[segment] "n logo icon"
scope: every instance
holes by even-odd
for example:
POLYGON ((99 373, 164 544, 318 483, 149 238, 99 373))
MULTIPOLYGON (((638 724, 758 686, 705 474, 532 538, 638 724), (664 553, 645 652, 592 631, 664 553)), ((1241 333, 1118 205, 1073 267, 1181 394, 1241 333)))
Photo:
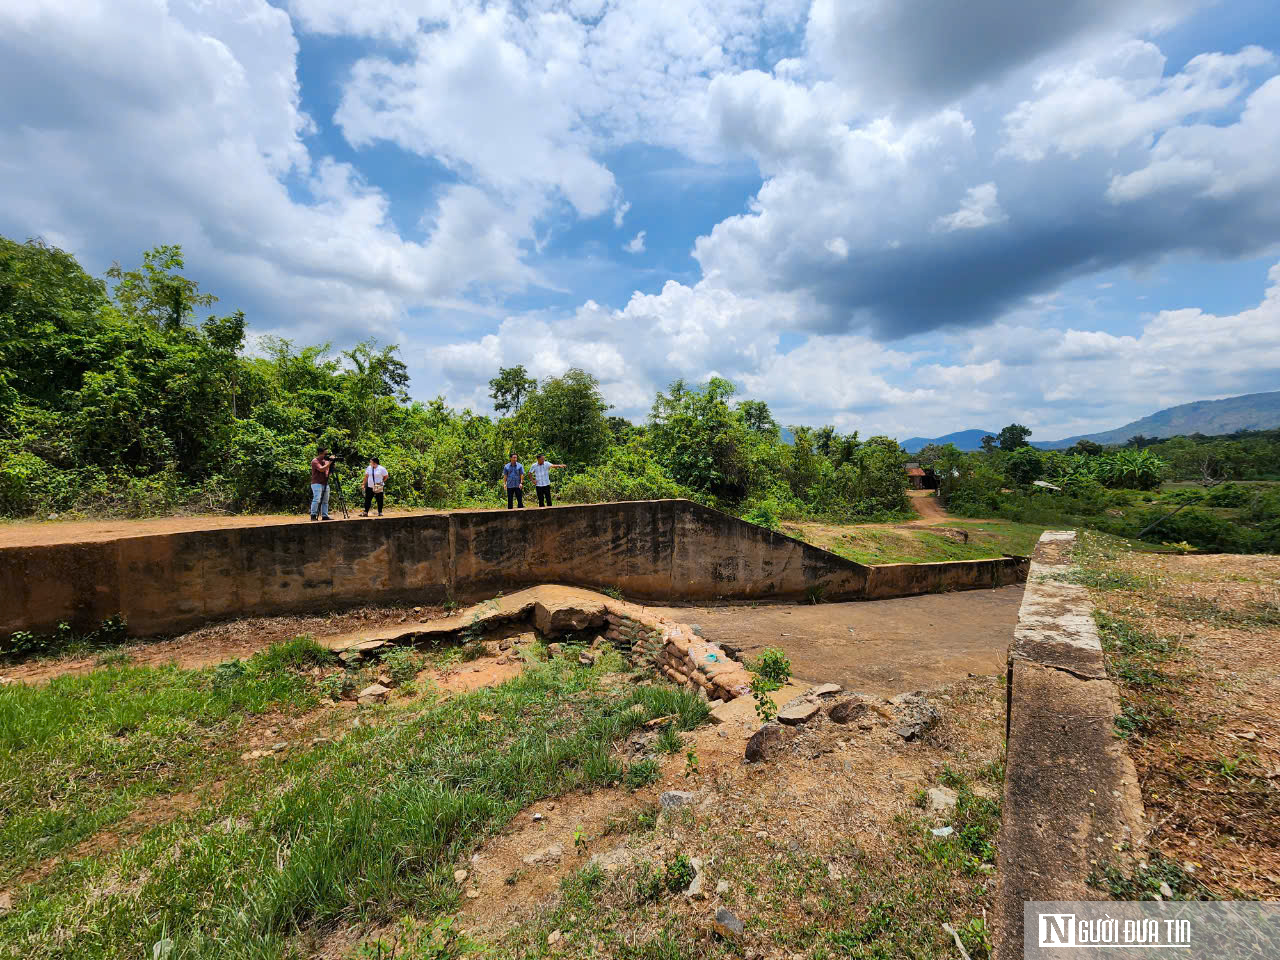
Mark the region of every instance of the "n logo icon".
POLYGON ((1072 947, 1076 946, 1075 914, 1040 913, 1039 918, 1039 929, 1038 946, 1043 947, 1072 947))

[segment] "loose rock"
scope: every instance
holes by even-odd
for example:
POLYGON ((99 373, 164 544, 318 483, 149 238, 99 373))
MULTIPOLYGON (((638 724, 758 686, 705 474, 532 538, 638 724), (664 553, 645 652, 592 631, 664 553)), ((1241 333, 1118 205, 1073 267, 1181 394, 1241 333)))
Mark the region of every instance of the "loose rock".
POLYGON ((939 712, 920 691, 898 695, 890 700, 890 709, 897 723, 894 732, 908 742, 916 740, 935 725, 940 717, 939 712))
POLYGON ((724 907, 719 907, 715 913, 714 925, 717 931, 724 936, 742 936, 745 928, 743 922, 731 911, 724 907))
POLYGON ((935 787, 928 790, 928 810, 934 814, 945 814, 954 809, 957 803, 957 794, 951 789, 944 787, 935 787))
POLYGON ((596 657, 592 654, 588 652, 583 652, 579 654, 578 663, 583 666, 591 667, 595 665, 596 657))
POLYGON ((358 697, 358 701, 363 704, 381 703, 384 702, 391 691, 388 687, 378 683, 374 683, 360 691, 358 697))
POLYGON ((547 645, 547 649, 548 657, 554 657, 561 656, 563 652, 563 648, 561 644, 557 642, 554 642, 547 645))
POLYGON ((780 723, 792 726, 800 725, 807 722, 820 712, 821 706, 817 699, 811 699, 807 697, 800 697, 788 702, 778 710, 777 719, 780 723))
POLYGON ((459 869, 454 872, 454 878, 456 882, 461 883, 465 881, 470 873, 465 869, 459 869))
POLYGON ((772 760, 783 752, 796 735, 793 729, 780 726, 776 723, 768 723, 761 727, 749 740, 745 749, 745 758, 748 763, 753 763, 772 760))
POLYGON ((719 896, 724 896, 729 892, 730 886, 728 880, 722 880, 717 883, 715 893, 719 896))
POLYGON ((692 804, 694 800, 694 794, 687 791, 665 791, 660 796, 660 805, 663 810, 669 810, 692 804))
POLYGON ((842 692, 842 685, 834 683, 826 683, 814 687, 808 691, 808 696, 823 698, 833 696, 842 692))
POLYGON ((695 872, 695 876, 686 890, 685 895, 691 899, 700 899, 704 897, 703 886, 704 877, 703 866, 703 861, 699 858, 691 858, 690 862, 695 872))

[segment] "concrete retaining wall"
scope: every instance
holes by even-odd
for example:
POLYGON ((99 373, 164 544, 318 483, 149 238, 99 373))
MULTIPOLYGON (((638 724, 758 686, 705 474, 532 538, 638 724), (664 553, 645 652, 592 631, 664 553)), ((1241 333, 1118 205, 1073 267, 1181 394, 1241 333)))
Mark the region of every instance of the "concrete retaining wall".
POLYGON ((994 928, 996 960, 1012 960, 1023 956, 1023 904, 1027 901, 1107 900, 1104 891, 1089 886, 1088 878, 1103 862, 1119 859, 1120 849, 1142 840, 1142 807, 1135 769, 1112 724, 1120 709, 1118 691, 1106 677, 1103 655, 1087 590, 1064 579, 1071 571, 1075 532, 1045 531, 1034 553, 1008 663, 1006 778, 999 846, 994 928))
POLYGON ((814 593, 828 600, 876 598, 991 586, 1025 579, 1027 561, 1021 558, 914 565, 866 566, 685 500, 663 500, 504 511, 475 511, 423 516, 390 517, 366 522, 295 523, 128 537, 115 540, 0 549, 0 637, 18 630, 49 631, 62 620, 87 630, 109 615, 124 613, 132 633, 144 635, 185 630, 217 619, 329 609, 352 604, 481 599, 502 590, 553 582, 600 589, 615 587, 638 599, 663 601, 750 600, 798 600, 814 593))

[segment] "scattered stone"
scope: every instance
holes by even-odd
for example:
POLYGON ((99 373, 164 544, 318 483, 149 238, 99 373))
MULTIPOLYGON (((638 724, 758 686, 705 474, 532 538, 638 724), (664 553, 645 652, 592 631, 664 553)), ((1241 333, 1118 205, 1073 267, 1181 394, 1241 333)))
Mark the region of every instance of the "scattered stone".
POLYGON ((863 700, 856 698, 835 701, 827 710, 827 715, 832 721, 843 724, 850 722, 861 717, 868 712, 868 706, 863 700))
POLYGON ((499 651, 504 651, 509 650, 512 646, 512 642, 509 637, 498 640, 498 647, 499 651))
POLYGON ((353 650, 344 650, 338 654, 338 658, 346 665, 350 665, 358 663, 362 660, 361 654, 357 651, 353 650))
POLYGON ((934 726, 940 717, 939 712, 920 691, 898 695, 890 700, 890 709, 897 723, 894 732, 908 742, 916 740, 934 726))
POLYGON ((547 644, 547 649, 548 657, 554 657, 561 656, 563 652, 563 648, 561 644, 557 642, 547 644))
POLYGON ((694 794, 687 791, 664 791, 660 796, 660 804, 663 811, 676 809, 682 806, 692 804, 694 800, 694 794))
POLYGON ((695 875, 689 886, 685 891, 685 895, 691 899, 701 899, 704 897, 703 886, 704 877, 703 866, 703 861, 699 858, 691 858, 690 863, 694 870, 695 875))
POLYGON ((548 936, 547 941, 549 945, 555 945, 562 937, 562 932, 558 929, 554 929, 548 936))
POLYGON ((281 752, 286 751, 289 747, 289 743, 281 741, 273 745, 272 750, 274 752, 281 752))
POLYGON ((579 665, 589 667, 593 667, 596 662, 596 657, 589 652, 583 652, 579 654, 578 661, 579 665))
POLYGON ((465 869, 459 869, 454 872, 454 879, 459 884, 465 881, 469 875, 469 872, 465 869))
POLYGON ((943 838, 950 836, 954 831, 951 826, 945 826, 943 827, 935 828, 931 829, 932 836, 943 838))
POLYGON ((791 726, 801 725, 809 721, 821 710, 821 706, 817 699, 812 699, 806 696, 793 699, 779 709, 777 715, 778 722, 791 726))
POLYGON ((358 702, 362 704, 373 704, 385 702, 390 692, 389 688, 379 683, 374 683, 360 691, 358 698, 358 702))
POLYGON ((476 887, 471 887, 466 890, 465 896, 469 899, 478 899, 480 896, 480 892, 476 887))
POLYGON ((843 688, 840 684, 832 683, 824 683, 809 690, 807 695, 818 698, 833 696, 842 692, 843 688))
POLYGON ((376 679, 377 683, 389 688, 393 687, 396 685, 394 680, 387 674, 379 674, 376 679))
POLYGON ((717 699, 713 700, 710 700, 707 705, 709 711, 712 711, 723 705, 725 701, 721 699, 717 699))
POLYGON ((946 814, 955 808, 958 798, 956 792, 946 787, 933 787, 928 790, 928 810, 934 814, 946 814))
POLYGON ((729 892, 730 886, 728 880, 722 880, 717 883, 715 892, 717 896, 724 896, 729 892))
POLYGON ((531 816, 532 821, 536 823, 543 822, 546 818, 543 814, 539 812, 534 812, 531 816))
POLYGON ((1174 895, 1170 886, 1167 882, 1162 881, 1159 886, 1159 890, 1162 896, 1166 899, 1172 899, 1174 895))
POLYGON ((522 857, 522 862, 528 866, 534 866, 559 862, 563 855, 563 847, 559 844, 553 844, 547 847, 542 848, 522 857))
POLYGON ((743 923, 733 912, 722 906, 718 908, 715 915, 714 924, 717 932, 724 936, 741 936, 744 932, 745 928, 743 923))
POLYGON ((0 916, 10 912, 12 908, 12 893, 9 891, 0 891, 0 916))
POLYGON ((692 624, 688 624, 689 628, 695 636, 702 637, 703 635, 703 631, 701 625, 696 623, 692 624))
POLYGON ((749 740, 745 749, 745 760, 749 763, 753 763, 772 760, 783 752, 796 735, 793 729, 780 726, 776 723, 766 723, 749 740))

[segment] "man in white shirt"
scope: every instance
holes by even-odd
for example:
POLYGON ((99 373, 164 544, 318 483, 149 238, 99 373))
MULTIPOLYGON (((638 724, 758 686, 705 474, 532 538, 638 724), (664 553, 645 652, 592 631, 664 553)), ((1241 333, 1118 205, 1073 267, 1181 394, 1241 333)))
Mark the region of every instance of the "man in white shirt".
POLYGON ((376 497, 378 516, 382 517, 384 504, 384 489, 388 474, 388 470, 380 465, 378 458, 372 456, 362 478, 362 486, 364 498, 364 510, 361 516, 368 517, 371 504, 376 497))
POLYGON ((536 463, 531 467, 535 480, 535 489, 537 493, 539 506, 552 506, 550 482, 550 469, 563 469, 565 465, 546 462, 542 454, 538 454, 536 463))

